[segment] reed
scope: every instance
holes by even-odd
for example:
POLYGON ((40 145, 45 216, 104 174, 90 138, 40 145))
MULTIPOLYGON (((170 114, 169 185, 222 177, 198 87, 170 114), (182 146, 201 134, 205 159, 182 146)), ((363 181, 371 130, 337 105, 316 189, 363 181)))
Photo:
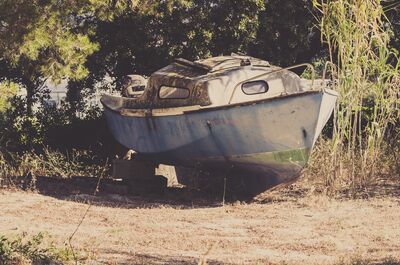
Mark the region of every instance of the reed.
POLYGON ((393 127, 399 119, 399 105, 400 77, 399 72, 400 64, 397 51, 388 47, 391 37, 390 24, 386 17, 380 0, 313 0, 314 6, 320 13, 319 19, 322 41, 328 46, 330 56, 329 60, 337 66, 332 69, 332 75, 338 80, 333 84, 340 97, 334 112, 334 131, 333 138, 329 144, 330 151, 325 157, 326 185, 331 188, 348 187, 356 189, 363 188, 370 182, 383 174, 386 167, 381 164, 386 160, 381 158, 387 152, 383 149, 388 146, 385 141, 388 136, 389 129, 393 127))

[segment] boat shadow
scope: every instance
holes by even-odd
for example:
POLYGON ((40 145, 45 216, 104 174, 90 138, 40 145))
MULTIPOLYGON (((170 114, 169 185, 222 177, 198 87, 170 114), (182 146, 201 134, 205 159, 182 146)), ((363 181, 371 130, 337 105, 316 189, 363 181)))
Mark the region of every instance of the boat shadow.
MULTIPOLYGON (((221 207, 223 199, 223 191, 219 194, 178 186, 168 187, 161 192, 146 192, 131 194, 128 187, 123 181, 112 179, 101 179, 96 192, 95 192, 99 178, 78 176, 69 178, 42 177, 35 178, 34 184, 29 187, 40 194, 60 199, 93 205, 98 205, 116 208, 138 208, 175 207, 181 209, 221 207)), ((227 203, 237 200, 229 196, 225 199, 227 203)))

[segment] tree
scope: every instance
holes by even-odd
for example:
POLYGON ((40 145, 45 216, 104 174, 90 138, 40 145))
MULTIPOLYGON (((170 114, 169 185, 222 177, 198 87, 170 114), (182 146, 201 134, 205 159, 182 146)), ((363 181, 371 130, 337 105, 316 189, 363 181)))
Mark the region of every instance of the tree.
POLYGON ((97 44, 91 42, 87 34, 88 28, 77 23, 82 19, 85 6, 79 5, 75 6, 79 1, 70 1, 36 0, 27 2, 22 0, 1 0, 0 5, 0 66, 1 71, 0 80, 6 80, 16 82, 26 89, 27 93, 26 102, 26 115, 32 115, 32 106, 35 100, 35 96, 42 87, 46 80, 50 78, 56 81, 66 78, 79 79, 84 77, 88 72, 84 65, 87 57, 97 49, 97 44))
POLYGON ((318 28, 316 25, 317 22, 314 16, 315 11, 313 8, 312 1, 308 0, 265 0, 265 10, 259 13, 259 19, 260 25, 257 30, 256 40, 251 45, 249 51, 251 55, 265 59, 275 64, 282 66, 287 66, 300 63, 310 62, 316 56, 320 55, 323 49, 320 43, 320 36, 318 28))
MULTIPOLYGON (((18 108, 7 112, 6 123, 12 127, 17 120, 21 121, 19 127, 24 130, 31 127, 28 131, 35 131, 35 126, 39 124, 32 107, 46 92, 45 84, 48 79, 58 82, 63 79, 74 80, 79 80, 85 77, 89 71, 85 65, 88 57, 99 48, 98 44, 90 38, 95 31, 98 21, 110 21, 116 16, 133 9, 137 9, 141 12, 151 12, 158 1, 147 1, 143 3, 139 1, 123 0, 38 0, 27 1, 21 0, 0 0, 0 82, 13 83, 26 90, 26 96, 22 101, 17 99, 18 108)), ((25 134, 28 146, 31 146, 33 136, 25 134)), ((186 0, 180 0, 183 4, 186 0)), ((1 102, 5 101, 2 97, 1 102)))
POLYGON ((264 9, 264 3, 260 0, 223 0, 215 1, 197 0, 190 3, 177 1, 172 4, 164 1, 154 6, 151 11, 145 13, 139 10, 131 10, 118 16, 112 21, 98 21, 96 32, 93 36, 93 41, 99 43, 99 50, 89 57, 87 66, 90 70, 90 74, 83 84, 87 86, 93 86, 107 75, 116 79, 117 84, 126 74, 136 73, 148 75, 171 62, 175 57, 181 57, 193 60, 240 51, 246 52, 249 44, 255 40, 258 24, 258 13, 264 9))
MULTIPOLYGON (((152 12, 158 1, 152 1, 112 0, 108 1, 98 0, 34 0, 30 1, 18 0, 0 0, 0 59, 1 67, 0 80, 8 80, 17 82, 27 89, 27 114, 31 115, 33 103, 37 94, 47 79, 57 82, 63 79, 79 80, 87 76, 88 70, 85 64, 88 57, 100 48, 91 37, 99 21, 110 21, 117 16, 134 9, 140 12, 152 12)), ((191 2, 184 0, 171 0, 164 2, 169 6, 173 3, 189 4, 191 2)))

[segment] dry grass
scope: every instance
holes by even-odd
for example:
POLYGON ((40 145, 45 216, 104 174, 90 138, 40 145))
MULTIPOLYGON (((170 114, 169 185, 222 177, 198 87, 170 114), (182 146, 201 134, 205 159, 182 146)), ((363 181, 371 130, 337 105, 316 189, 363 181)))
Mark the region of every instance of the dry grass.
POLYGON ((79 222, 87 207, 86 201, 90 201, 94 204, 74 238, 74 246, 89 257, 87 264, 197 264, 205 260, 209 264, 400 264, 400 246, 399 213, 400 200, 395 197, 374 198, 367 200, 338 200, 323 196, 311 195, 303 196, 282 196, 279 201, 279 193, 275 194, 275 201, 267 200, 263 203, 233 203, 220 207, 207 206, 194 201, 190 204, 169 204, 169 201, 160 199, 156 201, 145 198, 114 195, 104 195, 96 198, 88 195, 70 195, 59 199, 32 193, 3 191, 0 195, 0 205, 2 213, 0 217, 0 233, 8 235, 25 232, 32 235, 45 231, 60 245, 64 244, 79 222))
MULTIPOLYGON (((379 165, 379 171, 374 175, 368 175, 362 178, 353 177, 349 177, 350 173, 355 163, 360 162, 360 158, 346 159, 346 156, 341 159, 340 171, 343 173, 338 175, 332 174, 332 162, 335 158, 335 154, 332 150, 332 144, 331 140, 321 137, 317 142, 312 153, 309 164, 304 172, 303 176, 313 188, 320 192, 330 196, 341 196, 354 197, 363 192, 368 197, 368 193, 379 193, 381 189, 376 189, 377 186, 382 187, 382 184, 390 185, 400 180, 400 165, 398 157, 400 145, 400 134, 394 135, 391 139, 391 143, 387 143, 381 147, 381 156, 375 160, 375 165, 379 165)), ((383 188, 382 192, 386 192, 383 188)))
POLYGON ((6 152, 0 150, 0 186, 12 186, 30 188, 26 186, 30 186, 34 187, 35 178, 38 176, 43 176, 59 178, 69 178, 73 176, 96 176, 101 174, 108 173, 110 165, 107 163, 99 162, 100 159, 98 158, 89 151, 85 150, 82 151, 74 150, 66 154, 57 151, 53 151, 48 149, 44 149, 43 153, 39 154, 32 152, 26 152, 22 154, 17 154, 6 152))

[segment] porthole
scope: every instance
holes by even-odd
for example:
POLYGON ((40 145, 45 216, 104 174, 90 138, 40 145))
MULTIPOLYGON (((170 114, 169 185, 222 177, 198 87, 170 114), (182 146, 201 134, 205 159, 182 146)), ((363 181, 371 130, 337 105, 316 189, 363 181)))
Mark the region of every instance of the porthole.
POLYGON ((174 87, 168 86, 161 86, 159 90, 159 97, 162 99, 185 99, 189 97, 190 93, 189 89, 183 88, 174 87))
POLYGON ((268 92, 269 88, 268 83, 260 80, 261 81, 253 81, 245 83, 242 84, 242 91, 247 95, 251 95, 260 94, 268 92))

